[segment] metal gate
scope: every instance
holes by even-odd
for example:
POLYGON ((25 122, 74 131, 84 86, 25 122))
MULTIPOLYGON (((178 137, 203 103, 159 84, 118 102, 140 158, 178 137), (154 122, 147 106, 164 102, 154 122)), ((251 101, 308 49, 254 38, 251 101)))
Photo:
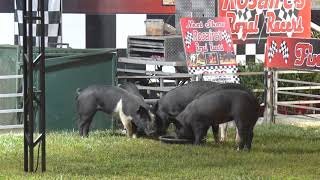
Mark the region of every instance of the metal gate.
POLYGON ((22 131, 23 125, 22 119, 16 118, 23 113, 23 105, 22 100, 23 94, 18 84, 22 81, 23 76, 19 71, 19 64, 17 56, 19 49, 15 46, 0 46, 0 52, 1 56, 0 57, 1 62, 0 73, 0 132, 8 132, 18 130, 22 131))
POLYGON ((269 73, 268 80, 268 116, 272 122, 281 121, 287 121, 292 124, 302 125, 304 123, 311 122, 316 123, 320 123, 320 74, 315 71, 307 71, 277 70, 273 69, 268 72, 269 73))

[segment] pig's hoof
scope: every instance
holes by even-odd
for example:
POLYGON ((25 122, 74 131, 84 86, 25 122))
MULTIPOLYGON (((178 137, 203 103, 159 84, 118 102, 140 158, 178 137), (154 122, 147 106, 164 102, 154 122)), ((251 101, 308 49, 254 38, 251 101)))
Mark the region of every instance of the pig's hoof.
POLYGON ((127 134, 127 130, 125 129, 124 128, 121 132, 121 134, 126 135, 127 134))

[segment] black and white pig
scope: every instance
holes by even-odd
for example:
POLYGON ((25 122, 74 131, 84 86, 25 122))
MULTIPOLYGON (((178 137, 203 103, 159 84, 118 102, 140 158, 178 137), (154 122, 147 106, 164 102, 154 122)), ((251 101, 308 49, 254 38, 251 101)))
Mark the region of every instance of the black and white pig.
POLYGON ((157 101, 153 108, 154 113, 156 117, 156 121, 157 133, 160 135, 165 135, 169 125, 173 122, 175 117, 184 110, 187 105, 196 97, 213 88, 218 85, 218 83, 205 81, 195 81, 175 88, 168 92, 157 101))
POLYGON ((122 83, 122 84, 118 86, 123 89, 124 89, 130 93, 132 93, 139 97, 143 100, 144 98, 140 93, 139 89, 137 87, 134 83, 130 82, 124 82, 126 83, 122 83))
POLYGON ((137 131, 144 131, 148 135, 153 135, 154 116, 150 110, 149 105, 145 103, 142 98, 119 87, 107 85, 93 85, 81 90, 76 98, 77 111, 80 117, 79 124, 79 130, 80 136, 88 136, 90 125, 94 116, 97 111, 102 111, 110 115, 118 115, 123 125, 126 128, 128 137, 136 137, 137 131))
POLYGON ((239 133, 240 141, 238 145, 238 150, 244 149, 245 147, 250 151, 253 135, 253 130, 259 115, 259 109, 260 107, 257 99, 251 94, 243 90, 235 89, 220 89, 222 90, 212 91, 212 93, 206 93, 193 101, 176 117, 176 121, 174 123, 176 126, 176 133, 179 138, 184 138, 193 140, 194 144, 200 144, 202 140, 207 134, 209 127, 213 125, 215 126, 226 122, 234 120, 239 133))

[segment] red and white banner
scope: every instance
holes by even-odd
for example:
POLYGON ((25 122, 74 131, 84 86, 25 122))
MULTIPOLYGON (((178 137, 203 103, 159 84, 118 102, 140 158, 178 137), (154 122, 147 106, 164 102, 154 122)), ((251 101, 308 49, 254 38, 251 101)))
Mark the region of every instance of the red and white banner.
POLYGON ((309 70, 315 69, 320 70, 320 39, 291 38, 275 37, 268 37, 267 42, 267 48, 265 54, 265 66, 271 68, 290 69, 294 69, 309 70))
MULTIPOLYGON (((188 64, 189 73, 195 74, 214 73, 218 70, 224 72, 228 72, 231 66, 236 70, 236 63, 232 39, 231 37, 230 26, 229 22, 227 18, 180 18, 181 30, 183 39, 187 66, 188 64)), ((235 81, 232 75, 230 78, 220 78, 222 82, 226 82, 226 79, 230 79, 227 82, 235 81)), ((205 80, 219 81, 219 79, 215 78, 204 77, 205 80)))
POLYGON ((228 17, 230 21, 233 40, 240 40, 244 41, 249 38, 265 38, 269 36, 302 37, 310 38, 311 32, 310 26, 311 16, 311 0, 219 0, 219 16, 228 17))

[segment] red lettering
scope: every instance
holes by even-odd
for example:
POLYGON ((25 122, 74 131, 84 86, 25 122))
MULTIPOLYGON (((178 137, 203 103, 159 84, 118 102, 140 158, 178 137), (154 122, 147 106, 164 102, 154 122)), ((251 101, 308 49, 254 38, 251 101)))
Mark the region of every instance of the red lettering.
POLYGON ((283 3, 285 9, 291 9, 293 5, 292 0, 284 0, 283 3))
POLYGON ((256 8, 257 4, 257 1, 250 1, 248 5, 248 8, 252 10, 256 8))
POLYGON ((276 10, 279 6, 279 1, 281 0, 274 0, 272 1, 273 0, 269 1, 269 8, 271 9, 275 8, 276 10))
POLYGON ((307 0, 295 0, 295 8, 297 8, 299 10, 303 9, 305 7, 306 1, 307 0))
POLYGON ((249 0, 241 0, 243 1, 238 0, 237 3, 237 8, 240 9, 245 9, 247 7, 248 3, 249 0))
POLYGON ((295 54, 296 60, 295 58, 294 66, 302 66, 304 63, 308 58, 310 50, 310 45, 312 49, 312 45, 308 43, 297 43, 295 47, 295 54))
POLYGON ((313 56, 313 60, 315 63, 315 65, 316 67, 320 67, 320 54, 314 54, 313 56))
POLYGON ((259 9, 268 9, 268 4, 267 0, 260 0, 258 6, 259 9))
POLYGON ((312 59, 313 50, 313 46, 311 44, 307 44, 310 46, 306 49, 306 52, 305 52, 307 56, 306 66, 311 67, 315 67, 315 62, 313 58, 312 59))
POLYGON ((236 1, 235 3, 236 0, 225 0, 223 1, 222 10, 235 10, 236 5, 236 1))

